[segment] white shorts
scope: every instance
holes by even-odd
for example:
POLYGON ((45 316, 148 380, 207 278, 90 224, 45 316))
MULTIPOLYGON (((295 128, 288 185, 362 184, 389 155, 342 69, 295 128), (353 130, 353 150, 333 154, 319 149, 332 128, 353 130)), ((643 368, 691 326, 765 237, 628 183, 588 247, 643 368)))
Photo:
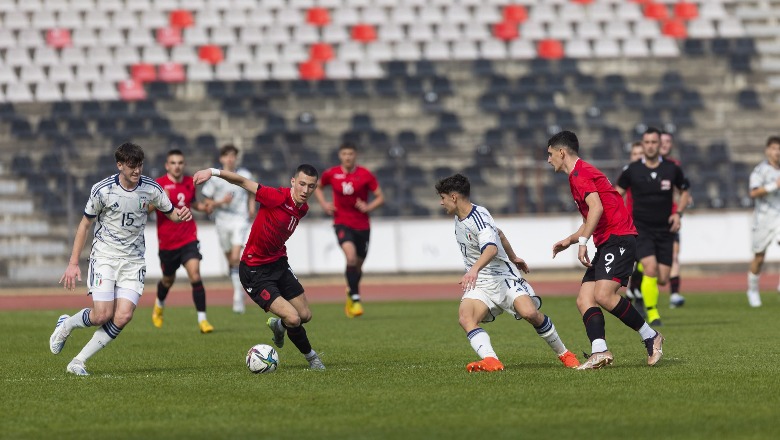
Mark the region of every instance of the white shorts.
POLYGON ((753 253, 762 253, 766 251, 770 244, 774 241, 780 242, 780 222, 774 219, 770 221, 754 221, 752 231, 752 249, 753 253))
POLYGON ((118 298, 125 298, 136 304, 143 292, 146 270, 145 261, 132 261, 121 259, 91 258, 89 263, 87 282, 89 292, 95 301, 112 301, 118 298))
POLYGON ((230 252, 234 246, 238 246, 243 247, 247 241, 250 229, 250 225, 248 221, 244 219, 237 219, 233 220, 225 221, 216 224, 216 228, 218 235, 220 245, 225 253, 230 252))
POLYGON ((515 319, 522 319, 514 307, 514 302, 519 296, 526 295, 532 297, 536 296, 532 287, 525 279, 513 277, 509 277, 504 279, 478 281, 477 286, 464 294, 461 301, 466 298, 481 301, 488 307, 489 312, 481 322, 490 322, 494 321, 496 317, 505 311, 515 317, 515 319))

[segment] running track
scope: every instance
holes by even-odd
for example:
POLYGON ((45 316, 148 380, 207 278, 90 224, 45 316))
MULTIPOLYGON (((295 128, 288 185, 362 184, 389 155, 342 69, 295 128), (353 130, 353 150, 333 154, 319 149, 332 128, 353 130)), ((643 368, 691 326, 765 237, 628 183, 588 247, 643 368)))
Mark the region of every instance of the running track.
MULTIPOLYGON (((361 287, 361 293, 365 302, 384 301, 447 300, 457 301, 461 295, 458 283, 460 276, 455 274, 448 276, 422 277, 403 275, 391 278, 385 277, 365 280, 361 287)), ((81 282, 76 291, 69 291, 59 288, 40 288, 0 289, 0 310, 36 310, 78 308, 92 302, 85 295, 84 286, 81 282)), ((746 273, 710 273, 682 277, 682 294, 708 292, 743 292, 746 286, 746 273)), ((532 273, 528 278, 539 296, 572 296, 576 294, 579 283, 577 274, 534 277, 532 273)), ((301 278, 309 300, 316 303, 341 302, 346 295, 343 281, 336 279, 321 280, 301 278)), ((205 281, 209 305, 232 305, 232 288, 225 282, 210 282, 205 281)), ((185 280, 178 280, 172 289, 166 302, 167 306, 191 305, 191 296, 189 286, 185 280)), ((155 297, 156 281, 149 283, 140 302, 139 307, 151 307, 155 297)), ((762 277, 761 291, 773 291, 776 287, 777 277, 770 273, 762 277)), ((661 287, 662 294, 668 292, 667 287, 661 287)))

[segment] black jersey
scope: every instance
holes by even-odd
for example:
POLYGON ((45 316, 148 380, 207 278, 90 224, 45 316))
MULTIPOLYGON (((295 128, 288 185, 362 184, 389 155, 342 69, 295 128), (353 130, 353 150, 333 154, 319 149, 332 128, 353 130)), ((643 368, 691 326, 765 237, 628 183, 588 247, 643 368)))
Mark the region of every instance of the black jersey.
POLYGON ((633 215, 635 223, 650 226, 668 226, 668 218, 672 213, 672 209, 675 187, 681 190, 689 189, 689 183, 680 167, 671 161, 661 161, 658 167, 652 169, 647 167, 642 159, 628 165, 618 179, 617 185, 626 190, 630 189, 633 199, 633 215))

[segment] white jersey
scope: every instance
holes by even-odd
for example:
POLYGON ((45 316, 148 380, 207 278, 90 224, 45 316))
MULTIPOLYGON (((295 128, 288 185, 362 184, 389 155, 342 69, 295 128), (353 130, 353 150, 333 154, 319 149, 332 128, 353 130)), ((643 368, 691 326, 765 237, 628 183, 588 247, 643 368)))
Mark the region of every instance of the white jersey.
MULTIPOLYGON (((780 218, 780 191, 776 191, 761 197, 755 198, 754 221, 761 221, 772 218, 780 218)), ((780 175, 780 169, 775 168, 765 160, 754 168, 750 176, 749 182, 750 190, 761 187, 772 182, 776 182, 780 175)))
POLYGON ((92 245, 91 258, 121 258, 133 261, 144 262, 145 252, 144 231, 148 215, 147 206, 151 204, 164 213, 170 213, 174 208, 167 195, 159 184, 147 176, 141 176, 138 186, 129 192, 119 184, 119 175, 115 174, 99 182, 92 187, 89 198, 83 214, 90 218, 97 218, 94 229, 94 237, 92 245))
MULTIPOLYGON (((204 185, 202 191, 203 196, 211 199, 215 201, 220 201, 225 198, 228 194, 232 193, 233 197, 229 204, 216 207, 214 211, 215 222, 219 224, 226 224, 233 223, 237 220, 247 221, 249 217, 248 202, 249 193, 242 188, 232 184, 225 180, 220 178, 210 178, 204 185)), ((253 179, 252 174, 247 170, 243 168, 239 168, 234 172, 248 179, 253 179)))
POLYGON ((501 243, 497 228, 491 215, 486 208, 476 205, 472 205, 472 209, 468 216, 462 221, 455 215, 455 234, 463 259, 466 271, 470 270, 480 257, 485 247, 489 245, 495 245, 498 250, 497 254, 478 274, 477 283, 481 280, 492 280, 510 278, 522 278, 509 259, 501 243))

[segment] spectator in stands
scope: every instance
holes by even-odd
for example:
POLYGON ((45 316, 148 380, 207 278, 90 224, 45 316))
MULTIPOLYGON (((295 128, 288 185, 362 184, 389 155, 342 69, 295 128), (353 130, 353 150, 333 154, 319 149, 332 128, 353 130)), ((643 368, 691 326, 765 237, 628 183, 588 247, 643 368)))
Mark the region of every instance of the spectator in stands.
POLYGON ((268 318, 267 324, 273 333, 273 341, 280 349, 283 345, 285 333, 309 363, 311 370, 324 370, 325 368, 318 355, 312 348, 303 324, 310 321, 312 316, 304 290, 288 263, 285 243, 294 232, 301 219, 307 214, 309 208, 307 202, 317 186, 318 172, 312 165, 302 164, 296 170, 290 181, 291 187, 272 188, 253 181, 234 171, 213 169, 199 170, 193 177, 195 185, 214 180, 221 180, 254 194, 253 200, 260 203, 260 209, 252 224, 250 233, 240 263, 240 280, 242 287, 257 305, 280 318, 268 318), (220 179, 210 179, 215 175, 220 179))
POLYGON ((542 302, 535 294, 533 289, 522 276, 521 272, 528 273, 528 267, 524 260, 516 255, 502 231, 497 228, 491 215, 484 207, 472 204, 470 200, 470 183, 467 177, 457 173, 439 181, 435 187, 446 213, 454 216, 455 234, 466 269, 460 283, 464 293, 459 308, 459 321, 480 360, 467 364, 468 372, 504 370, 504 367, 492 347, 489 335, 479 326, 480 322, 490 322, 505 311, 518 319, 524 319, 534 326, 537 333, 550 347, 565 367, 574 368, 580 365, 574 354, 567 350, 550 318, 538 310, 542 302), (518 270, 516 275, 512 266, 518 270))
POLYGON ((605 322, 601 307, 605 308, 622 322, 640 334, 648 353, 647 364, 653 366, 661 359, 664 336, 649 326, 628 300, 617 293, 620 287, 627 284, 635 259, 637 231, 622 198, 602 172, 579 157, 579 143, 575 133, 568 131, 561 131, 548 140, 548 162, 556 172, 562 172, 568 175, 572 195, 584 221, 577 231, 553 245, 553 259, 558 253, 578 243, 578 261, 587 268, 581 284, 577 299, 577 305, 583 319, 588 337, 592 345, 592 353, 578 369, 598 369, 613 363, 613 355, 608 349, 605 338, 605 322), (596 251, 592 263, 588 255, 587 244, 592 235, 596 251))
MULTIPOLYGON (((679 231, 674 234, 673 253, 673 259, 670 274, 669 284, 670 290, 670 308, 682 307, 685 302, 685 298, 679 293, 681 281, 680 276, 679 254, 680 250, 680 234, 679 231)), ((662 158, 672 162, 680 167, 680 161, 670 156, 674 146, 674 139, 671 133, 665 131, 661 133, 661 142, 659 151, 662 158)), ((675 198, 672 207, 673 213, 678 211, 679 191, 675 191, 675 198)), ((689 198, 689 203, 693 201, 689 198)))
POLYGON ((766 249, 774 241, 780 242, 780 192, 778 188, 780 184, 780 136, 770 136, 766 142, 765 153, 766 159, 756 166, 752 172, 749 179, 750 191, 750 196, 755 201, 752 230, 752 248, 754 255, 748 275, 748 284, 747 295, 750 306, 755 307, 761 307, 761 301, 759 284, 760 276, 764 261, 766 249))
MULTIPOLYGON (((207 204, 213 207, 216 227, 220 243, 228 263, 233 290, 233 313, 245 313, 243 288, 239 276, 239 266, 242 249, 246 242, 250 226, 250 218, 255 217, 256 205, 254 200, 250 199, 247 192, 222 179, 213 179, 203 187, 202 192, 207 204)), ((219 160, 224 170, 237 173, 247 179, 252 179, 251 173, 243 168, 237 168, 239 150, 233 144, 226 144, 220 150, 219 160)))
MULTIPOLYGON (((185 267, 192 289, 192 296, 196 309, 199 328, 202 333, 211 333, 215 328, 207 321, 206 308, 206 295, 200 273, 200 261, 202 257, 200 253, 195 221, 178 223, 172 222, 166 217, 158 215, 157 222, 157 231, 159 246, 159 257, 163 276, 157 285, 157 298, 153 307, 152 322, 157 329, 163 326, 163 313, 166 297, 176 278, 176 272, 181 265, 185 267)), ((206 212, 211 210, 207 203, 196 200, 196 192, 192 177, 184 175, 185 159, 181 150, 173 149, 168 152, 165 165, 166 174, 156 179, 176 208, 184 207, 206 212)), ((150 204, 149 209, 151 213, 156 207, 150 204)))
POLYGON ((642 265, 644 272, 641 284, 642 295, 651 325, 658 326, 662 324, 657 307, 659 291, 658 284, 665 285, 668 281, 673 258, 674 234, 680 229, 684 208, 672 211, 674 188, 680 189, 680 206, 684 207, 688 206, 689 196, 688 192, 689 184, 680 167, 669 161, 664 161, 660 156, 660 130, 651 126, 644 133, 642 139, 644 154, 643 160, 631 163, 622 173, 615 188, 623 196, 628 189, 632 189, 633 205, 633 219, 639 234, 636 245, 636 258, 642 265))
POLYGON ((93 185, 80 223, 77 230, 69 263, 60 281, 66 289, 74 290, 77 281, 81 281, 81 274, 78 261, 92 223, 96 222, 88 272, 88 291, 93 301, 93 308, 85 308, 73 315, 61 315, 50 338, 50 350, 55 354, 59 354, 73 329, 99 325, 92 338, 68 365, 66 372, 81 376, 88 376, 85 362, 117 337, 130 321, 143 291, 146 270, 144 236, 149 204, 156 206, 171 221, 182 222, 191 220, 192 214, 187 206, 174 207, 162 187, 150 178, 142 175, 144 153, 140 146, 130 143, 123 143, 114 153, 119 172, 93 185))
MULTIPOLYGON (((634 263, 634 270, 631 276, 626 292, 626 296, 644 319, 647 319, 645 307, 641 292, 642 272, 642 267, 640 262, 634 263)), ((644 154, 641 141, 632 143, 630 151, 629 164, 641 160, 644 154)), ((633 213, 633 199, 630 188, 625 193, 625 204, 629 213, 633 213)), ((623 166, 623 172, 627 169, 629 165, 623 166)))
POLYGON ((351 318, 361 316, 364 312, 360 300, 359 284, 362 276, 362 267, 368 252, 370 233, 369 213, 383 205, 384 197, 376 178, 369 170, 356 164, 357 148, 353 143, 345 142, 339 148, 338 153, 340 164, 330 168, 323 173, 315 193, 316 198, 326 214, 334 217, 334 228, 338 242, 346 258, 346 266, 345 275, 347 283, 347 298, 345 308, 346 316, 351 318), (327 186, 332 186, 333 203, 326 201, 323 190, 327 186), (369 201, 369 194, 373 194, 373 200, 369 201))

